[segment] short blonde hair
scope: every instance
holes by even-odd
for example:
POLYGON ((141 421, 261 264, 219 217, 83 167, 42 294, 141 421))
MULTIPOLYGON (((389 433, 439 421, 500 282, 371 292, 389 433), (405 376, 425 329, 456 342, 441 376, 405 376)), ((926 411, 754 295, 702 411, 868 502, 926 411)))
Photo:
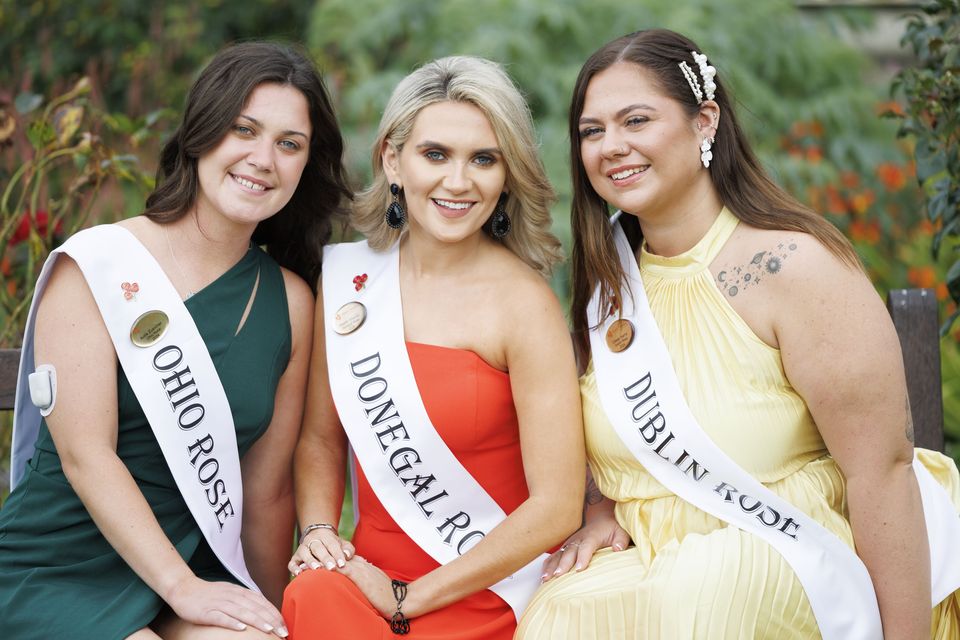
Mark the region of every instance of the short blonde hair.
POLYGON ((403 232, 387 226, 384 213, 391 199, 388 180, 383 169, 381 152, 387 142, 399 151, 409 138, 417 115, 426 106, 447 101, 468 103, 477 107, 486 115, 494 131, 506 165, 506 188, 509 192, 506 209, 512 224, 511 232, 503 239, 503 244, 532 268, 547 276, 562 256, 559 240, 551 232, 550 206, 554 200, 554 193, 538 154, 531 114, 521 94, 503 69, 493 61, 469 56, 450 56, 427 63, 404 78, 397 86, 386 105, 372 152, 373 181, 371 185, 357 196, 351 216, 352 225, 366 236, 372 249, 382 251, 393 245, 403 232))

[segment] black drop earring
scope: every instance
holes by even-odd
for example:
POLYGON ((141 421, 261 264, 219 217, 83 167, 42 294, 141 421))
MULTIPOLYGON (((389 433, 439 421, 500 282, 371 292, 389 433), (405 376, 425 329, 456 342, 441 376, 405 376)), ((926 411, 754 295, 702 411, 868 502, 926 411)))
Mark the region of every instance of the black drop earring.
POLYGON ((509 234, 512 224, 505 207, 507 199, 507 193, 503 192, 500 197, 491 218, 491 222, 490 231, 493 238, 501 240, 509 234))
POLYGON ((399 200, 399 195, 401 191, 400 187, 394 183, 390 183, 390 191, 392 195, 392 201, 388 206, 385 213, 385 221, 392 229, 402 229, 406 221, 406 212, 401 204, 399 200))

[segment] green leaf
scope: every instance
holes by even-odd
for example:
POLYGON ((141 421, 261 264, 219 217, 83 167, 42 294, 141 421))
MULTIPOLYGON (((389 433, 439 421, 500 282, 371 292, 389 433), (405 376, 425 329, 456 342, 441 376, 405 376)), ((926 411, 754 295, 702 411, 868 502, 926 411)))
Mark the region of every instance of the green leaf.
POLYGON ((960 260, 957 260, 950 268, 946 277, 946 283, 951 297, 955 300, 960 300, 960 260))
POLYGON ((26 131, 28 139, 33 147, 39 151, 56 139, 56 132, 49 122, 37 120, 30 123, 26 131))
POLYGON ((24 115, 29 113, 39 107, 43 102, 43 96, 38 94, 26 93, 19 93, 14 100, 14 106, 18 113, 24 115))
POLYGON ((944 322, 941 326, 939 332, 940 337, 945 337, 948 335, 952 325, 960 314, 960 308, 951 314, 944 322))
POLYGON ((935 142, 931 140, 922 140, 917 143, 915 151, 917 177, 919 181, 924 182, 932 176, 940 172, 946 171, 947 165, 947 156, 943 149, 935 142))

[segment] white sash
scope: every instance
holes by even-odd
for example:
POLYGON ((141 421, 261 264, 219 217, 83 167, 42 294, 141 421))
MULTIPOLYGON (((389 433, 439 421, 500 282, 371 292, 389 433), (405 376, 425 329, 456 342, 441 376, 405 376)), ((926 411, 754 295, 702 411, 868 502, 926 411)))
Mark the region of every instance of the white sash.
MULTIPOLYGON (((617 318, 599 310, 599 287, 594 293, 588 312, 591 346, 601 404, 620 438, 642 465, 663 486, 692 505, 771 544, 791 566, 805 590, 824 639, 869 640, 883 637, 875 592, 866 567, 851 548, 797 508, 775 494, 737 465, 704 433, 686 403, 669 354, 651 312, 634 255, 619 224, 613 224, 615 240, 631 294, 621 294, 622 317, 631 320, 637 332, 630 347, 619 353, 611 352, 604 341, 607 329, 617 318)), ((960 538, 960 519, 945 491, 916 460, 913 465, 921 488, 931 548, 934 606, 960 586, 960 555, 956 546, 960 538)))
MULTIPOLYGON (((433 427, 420 396, 405 344, 400 293, 398 244, 384 254, 372 251, 365 242, 326 246, 324 251, 323 286, 327 357, 331 391, 342 423, 358 461, 378 498, 403 531, 434 560, 445 565, 472 547, 507 516, 500 507, 459 462, 433 427), (342 305, 359 300, 366 308, 367 318, 359 328, 345 336, 335 332, 336 316, 342 305), (366 279, 358 292, 354 278, 366 273, 366 279)), ((546 555, 542 555, 490 588, 509 604, 518 619, 539 583, 539 568, 546 555)))
POLYGON ((26 377, 34 370, 34 328, 37 307, 59 253, 67 254, 77 263, 93 295, 115 347, 118 359, 153 431, 184 500, 213 551, 228 570, 249 588, 260 591, 246 569, 240 538, 242 518, 242 487, 236 435, 230 406, 207 348, 181 298, 151 254, 128 230, 116 225, 103 225, 79 232, 50 254, 39 277, 24 336, 18 380, 11 469, 11 489, 22 478, 27 460, 32 456, 40 422, 40 413, 31 401, 26 377), (144 313, 161 309, 169 319, 169 325, 160 339, 147 347, 137 347, 131 340, 131 328, 144 313), (137 291, 121 288, 122 284, 136 284, 137 291))

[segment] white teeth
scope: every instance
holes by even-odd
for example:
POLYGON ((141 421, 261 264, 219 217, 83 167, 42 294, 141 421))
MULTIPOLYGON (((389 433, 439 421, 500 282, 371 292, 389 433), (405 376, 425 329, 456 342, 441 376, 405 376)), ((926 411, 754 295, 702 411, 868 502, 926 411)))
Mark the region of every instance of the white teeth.
POLYGON ((457 210, 463 210, 468 208, 473 203, 465 202, 455 202, 437 199, 434 201, 441 206, 452 209, 457 210))
POLYGON ((264 186, 250 181, 238 176, 233 176, 234 180, 244 187, 258 191, 266 190, 264 186))
POLYGON ((621 180, 626 178, 637 173, 641 172, 641 168, 631 168, 633 169, 627 169, 610 175, 613 180, 621 180))

